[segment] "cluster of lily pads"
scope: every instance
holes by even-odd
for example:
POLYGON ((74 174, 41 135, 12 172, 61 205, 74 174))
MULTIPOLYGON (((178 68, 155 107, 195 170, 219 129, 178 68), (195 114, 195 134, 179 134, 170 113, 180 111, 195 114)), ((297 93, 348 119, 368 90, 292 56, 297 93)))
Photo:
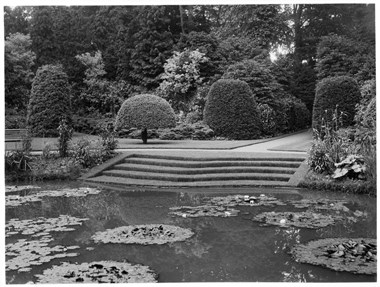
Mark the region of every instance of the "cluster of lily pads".
MULTIPOLYGON (((26 203, 33 202, 41 201, 43 197, 75 197, 86 196, 92 194, 97 194, 101 192, 99 189, 93 188, 83 187, 78 188, 70 189, 69 188, 54 190, 47 190, 38 192, 34 192, 30 194, 22 196, 18 195, 5 195, 5 202, 7 207, 12 207, 19 206, 26 203)), ((17 191, 30 189, 28 185, 27 187, 18 187, 17 191)), ((11 191, 15 191, 16 188, 8 187, 11 191)))
POLYGON ((66 215, 62 215, 57 218, 44 218, 42 217, 31 220, 33 219, 20 220, 16 218, 12 218, 6 225, 6 237, 17 234, 28 235, 32 235, 32 237, 39 237, 43 236, 48 235, 52 232, 73 231, 76 229, 67 227, 68 226, 82 225, 82 222, 88 220, 88 218, 79 218, 73 217, 66 215))
POLYGON ((259 195, 261 196, 237 195, 232 195, 207 198, 203 205, 195 206, 184 206, 174 207, 168 208, 171 210, 170 215, 185 217, 202 217, 206 216, 223 217, 238 216, 239 210, 230 207, 243 206, 263 206, 286 205, 274 197, 271 197, 264 194, 259 195))
POLYGON ((267 225, 275 225, 283 227, 287 227, 291 226, 305 228, 315 229, 325 227, 334 224, 338 220, 343 218, 341 216, 337 216, 325 215, 317 213, 309 212, 267 212, 256 215, 252 220, 255 221, 263 222, 267 225))
POLYGON ((58 266, 54 266, 50 269, 46 270, 40 275, 35 275, 38 279, 37 283, 48 283, 52 284, 63 283, 152 283, 156 282, 157 275, 146 266, 140 265, 134 265, 124 262, 101 261, 97 262, 77 264, 72 264, 65 262, 58 266))
POLYGON ((148 245, 149 244, 163 244, 171 242, 182 241, 193 236, 194 233, 189 229, 183 228, 177 226, 160 224, 151 224, 149 225, 145 225, 123 226, 116 228, 107 230, 102 232, 98 232, 93 235, 92 238, 96 243, 100 242, 105 243, 113 243, 136 244, 148 245))
MULTIPOLYGON (((230 208, 238 206, 278 206, 290 204, 297 208, 307 210, 300 212, 263 212, 253 217, 252 220, 260 222, 263 226, 272 225, 288 228, 293 227, 316 229, 326 227, 340 221, 345 220, 353 222, 357 222, 358 218, 367 216, 367 213, 357 210, 353 212, 346 206, 348 202, 344 200, 316 199, 310 199, 292 200, 285 202, 273 197, 262 194, 260 196, 238 195, 232 195, 207 198, 205 205, 195 206, 182 206, 170 208, 169 214, 177 216, 188 217, 215 216, 225 217, 230 216, 238 216, 239 210, 230 208), (326 214, 319 213, 324 210, 326 214)), ((313 250, 306 254, 305 249, 311 249, 301 245, 294 248, 293 254, 301 262, 310 263, 323 266, 337 270, 353 271, 357 273, 364 258, 367 264, 365 268, 361 272, 372 274, 373 263, 377 261, 376 247, 373 242, 368 244, 360 243, 353 243, 349 241, 336 245, 324 252, 330 254, 330 258, 340 258, 343 256, 351 263, 346 266, 341 266, 347 262, 330 262, 327 257, 322 257, 315 260, 316 253, 313 254, 313 250), (356 259, 362 250, 361 259, 356 259), (308 256, 313 259, 307 260, 308 256)))
POLYGON ((6 265, 6 270, 16 270, 19 272, 28 272, 31 270, 31 266, 36 265, 40 265, 44 263, 48 262, 56 258, 73 257, 77 256, 79 253, 67 252, 69 250, 78 249, 80 246, 63 246, 59 245, 53 246, 49 246, 49 242, 54 240, 50 237, 44 237, 38 240, 27 241, 26 239, 20 239, 16 242, 11 244, 6 244, 6 256, 12 258, 7 258, 6 265))
POLYGON ((310 243, 296 245, 291 251, 292 256, 299 262, 323 266, 338 271, 345 271, 357 274, 376 274, 377 256, 377 248, 376 239, 362 238, 353 239, 345 238, 328 238, 309 242, 310 243))
POLYGON ((15 186, 9 186, 8 184, 5 188, 5 192, 18 192, 26 190, 40 189, 42 187, 31 185, 15 186))
POLYGON ((170 215, 186 217, 196 217, 211 216, 220 217, 237 216, 239 212, 239 210, 235 209, 233 209, 221 206, 204 205, 202 206, 189 206, 171 207, 172 212, 169 212, 170 215))
POLYGON ((72 226, 81 225, 83 221, 89 220, 86 218, 77 218, 65 215, 62 215, 57 218, 45 218, 41 217, 33 220, 30 219, 26 220, 11 219, 6 225, 6 237, 19 234, 20 235, 30 235, 33 237, 37 237, 40 239, 28 241, 25 239, 18 239, 18 241, 6 245, 6 255, 8 258, 6 264, 6 270, 16 270, 19 272, 27 272, 31 269, 30 266, 35 265, 40 265, 56 258, 60 258, 77 256, 79 254, 67 252, 69 250, 78 249, 80 246, 63 246, 59 245, 53 246, 49 246, 49 243, 53 240, 51 232, 57 232, 72 231, 76 229, 67 227, 68 226, 72 226))

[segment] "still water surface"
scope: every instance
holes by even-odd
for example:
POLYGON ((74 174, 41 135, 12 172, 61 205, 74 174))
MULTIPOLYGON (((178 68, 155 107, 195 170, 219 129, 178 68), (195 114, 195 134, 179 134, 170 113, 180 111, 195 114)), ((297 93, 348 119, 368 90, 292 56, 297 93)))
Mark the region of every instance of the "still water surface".
MULTIPOLYGON (((105 189, 99 194, 82 197, 45 197, 40 201, 6 208, 6 221, 16 218, 22 220, 40 217, 55 218, 61 215, 68 215, 80 218, 89 218, 81 226, 77 226, 75 231, 52 233, 54 240, 51 245, 79 245, 79 256, 75 257, 56 259, 38 266, 32 266, 31 272, 21 273, 9 270, 6 275, 7 284, 21 284, 31 281, 37 281, 33 274, 42 274, 42 271, 62 262, 88 262, 104 260, 125 261, 135 264, 147 265, 159 275, 159 282, 328 282, 376 282, 376 276, 356 275, 345 272, 336 272, 320 267, 295 262, 288 253, 293 245, 320 238, 339 237, 355 237, 376 238, 376 199, 365 196, 299 190, 295 193, 289 193, 284 190, 264 189, 241 189, 235 188, 215 190, 199 189, 179 189, 179 190, 132 188, 127 190, 105 189), (257 214, 270 211, 303 211, 290 205, 269 207, 238 206, 240 213, 235 217, 210 217, 186 218, 169 216, 170 207, 191 205, 195 206, 200 205, 205 197, 233 194, 252 194, 272 195, 281 200, 317 199, 321 198, 342 199, 349 201, 346 205, 351 210, 367 211, 367 215, 355 223, 346 221, 324 228, 312 229, 289 227, 262 226, 257 222, 250 220, 257 214), (175 225, 191 229, 196 234, 186 241, 160 245, 95 244, 90 238, 95 232, 126 225, 157 224, 175 225)), ((45 190, 85 186, 77 182, 39 184, 45 190)), ((15 235, 6 238, 6 244, 11 244, 22 238, 33 239, 24 235, 15 235)), ((21 195, 28 194, 22 191, 21 195)))

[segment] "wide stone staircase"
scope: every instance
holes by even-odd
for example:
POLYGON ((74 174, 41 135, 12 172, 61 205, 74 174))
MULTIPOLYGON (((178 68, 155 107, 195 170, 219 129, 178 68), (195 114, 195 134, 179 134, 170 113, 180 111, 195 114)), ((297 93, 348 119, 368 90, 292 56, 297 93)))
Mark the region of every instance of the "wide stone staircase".
POLYGON ((296 175, 305 159, 304 157, 296 156, 280 156, 275 154, 257 155, 241 153, 217 154, 208 153, 204 154, 190 151, 180 154, 174 152, 160 153, 134 153, 126 155, 117 159, 105 166, 99 168, 83 179, 88 182, 104 184, 156 186, 180 187, 235 186, 295 186, 297 182, 296 175))

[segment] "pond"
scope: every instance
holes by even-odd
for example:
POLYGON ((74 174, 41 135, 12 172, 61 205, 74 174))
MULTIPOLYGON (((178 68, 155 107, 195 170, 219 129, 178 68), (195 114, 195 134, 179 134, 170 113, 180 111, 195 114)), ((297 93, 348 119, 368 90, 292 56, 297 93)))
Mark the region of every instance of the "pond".
MULTIPOLYGON (((75 264, 87 270, 91 267, 96 270, 99 279, 102 275, 99 270, 117 270, 118 274, 130 274, 131 282, 140 282, 141 277, 152 278, 158 282, 376 282, 376 274, 357 274, 345 271, 337 271, 321 266, 300 262, 291 254, 292 248, 318 239, 331 238, 376 238, 376 199, 364 196, 311 191, 261 188, 197 189, 114 188, 89 188, 81 182, 56 182, 40 184, 24 189, 9 187, 6 193, 6 283, 11 284, 23 284, 29 282, 40 282, 57 283, 78 275, 67 266, 75 264), (136 236, 153 239, 159 237, 161 241, 143 242, 134 241, 136 236), (62 266, 61 273, 54 271, 57 266, 62 266), (130 265, 121 266, 120 261, 130 265), (145 237, 144 232, 152 233, 145 237)), ((369 263, 376 264, 376 247, 373 248, 373 258, 366 259, 369 263)), ((76 277, 76 283, 86 280, 92 276, 76 277)))

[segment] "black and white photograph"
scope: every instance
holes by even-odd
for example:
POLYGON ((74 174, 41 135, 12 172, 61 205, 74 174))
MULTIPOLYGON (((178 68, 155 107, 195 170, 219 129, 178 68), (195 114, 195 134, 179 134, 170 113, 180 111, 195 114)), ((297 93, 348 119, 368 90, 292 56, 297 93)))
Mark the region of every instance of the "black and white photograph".
POLYGON ((274 1, 109 1, 4 1, 2 17, 1 106, 4 160, 2 165, 2 250, 1 285, 35 284, 162 283, 212 284, 223 283, 252 283, 258 285, 286 283, 349 283, 353 285, 375 286, 377 282, 377 240, 378 236, 376 146, 376 3, 372 2, 274 1))

